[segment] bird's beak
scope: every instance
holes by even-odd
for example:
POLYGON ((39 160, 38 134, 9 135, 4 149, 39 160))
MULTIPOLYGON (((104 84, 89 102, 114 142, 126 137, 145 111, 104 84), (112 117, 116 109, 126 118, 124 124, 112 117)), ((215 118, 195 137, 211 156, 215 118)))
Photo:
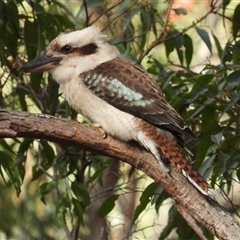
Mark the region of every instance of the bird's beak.
POLYGON ((56 67, 63 58, 61 57, 54 57, 48 56, 44 54, 39 57, 29 62, 23 64, 20 68, 21 71, 25 72, 29 72, 33 73, 38 72, 50 71, 52 69, 56 67))

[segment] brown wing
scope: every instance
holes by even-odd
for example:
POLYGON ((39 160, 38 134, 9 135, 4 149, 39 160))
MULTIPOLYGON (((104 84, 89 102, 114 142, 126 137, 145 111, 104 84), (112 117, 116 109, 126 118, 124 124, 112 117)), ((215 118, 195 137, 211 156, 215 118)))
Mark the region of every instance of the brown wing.
POLYGON ((159 86, 140 66, 126 59, 118 57, 110 61, 101 64, 94 69, 83 74, 81 76, 84 82, 93 93, 110 104, 121 110, 136 116, 162 129, 175 133, 175 135, 184 134, 192 138, 196 139, 196 138, 190 129, 186 126, 184 122, 177 112, 168 104, 159 86))

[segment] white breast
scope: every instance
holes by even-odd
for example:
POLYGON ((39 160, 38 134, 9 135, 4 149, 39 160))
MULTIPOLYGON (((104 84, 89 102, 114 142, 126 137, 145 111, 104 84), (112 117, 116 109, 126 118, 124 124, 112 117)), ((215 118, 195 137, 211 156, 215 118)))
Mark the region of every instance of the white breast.
POLYGON ((118 138, 124 141, 128 141, 133 139, 137 141, 137 132, 136 125, 134 121, 135 117, 114 107, 101 99, 95 95, 84 85, 80 79, 78 81, 74 80, 68 81, 65 85, 64 83, 60 85, 62 91, 65 97, 68 102, 75 110, 83 115, 93 122, 100 124, 105 131, 109 134, 118 138))

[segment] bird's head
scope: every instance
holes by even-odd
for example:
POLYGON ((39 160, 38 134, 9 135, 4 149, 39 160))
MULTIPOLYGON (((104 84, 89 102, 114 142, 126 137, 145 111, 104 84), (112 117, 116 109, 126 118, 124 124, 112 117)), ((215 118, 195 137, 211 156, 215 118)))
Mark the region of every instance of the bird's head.
POLYGON ((20 70, 24 72, 42 72, 47 71, 53 74, 56 81, 60 83, 67 80, 72 74, 77 74, 77 75, 95 68, 100 64, 107 61, 119 56, 119 52, 114 46, 109 43, 108 39, 96 26, 91 26, 84 29, 80 30, 65 32, 60 34, 53 40, 50 43, 46 48, 45 53, 39 57, 31 61, 26 63, 21 66, 20 70))

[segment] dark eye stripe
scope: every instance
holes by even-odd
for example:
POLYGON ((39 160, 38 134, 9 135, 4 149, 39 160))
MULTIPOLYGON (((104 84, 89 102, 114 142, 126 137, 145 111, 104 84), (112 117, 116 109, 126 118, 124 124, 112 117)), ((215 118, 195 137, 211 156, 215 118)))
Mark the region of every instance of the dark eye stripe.
POLYGON ((93 54, 97 52, 98 46, 94 43, 90 43, 92 44, 89 44, 79 48, 74 48, 73 51, 78 53, 78 54, 83 56, 84 55, 89 55, 93 54))

